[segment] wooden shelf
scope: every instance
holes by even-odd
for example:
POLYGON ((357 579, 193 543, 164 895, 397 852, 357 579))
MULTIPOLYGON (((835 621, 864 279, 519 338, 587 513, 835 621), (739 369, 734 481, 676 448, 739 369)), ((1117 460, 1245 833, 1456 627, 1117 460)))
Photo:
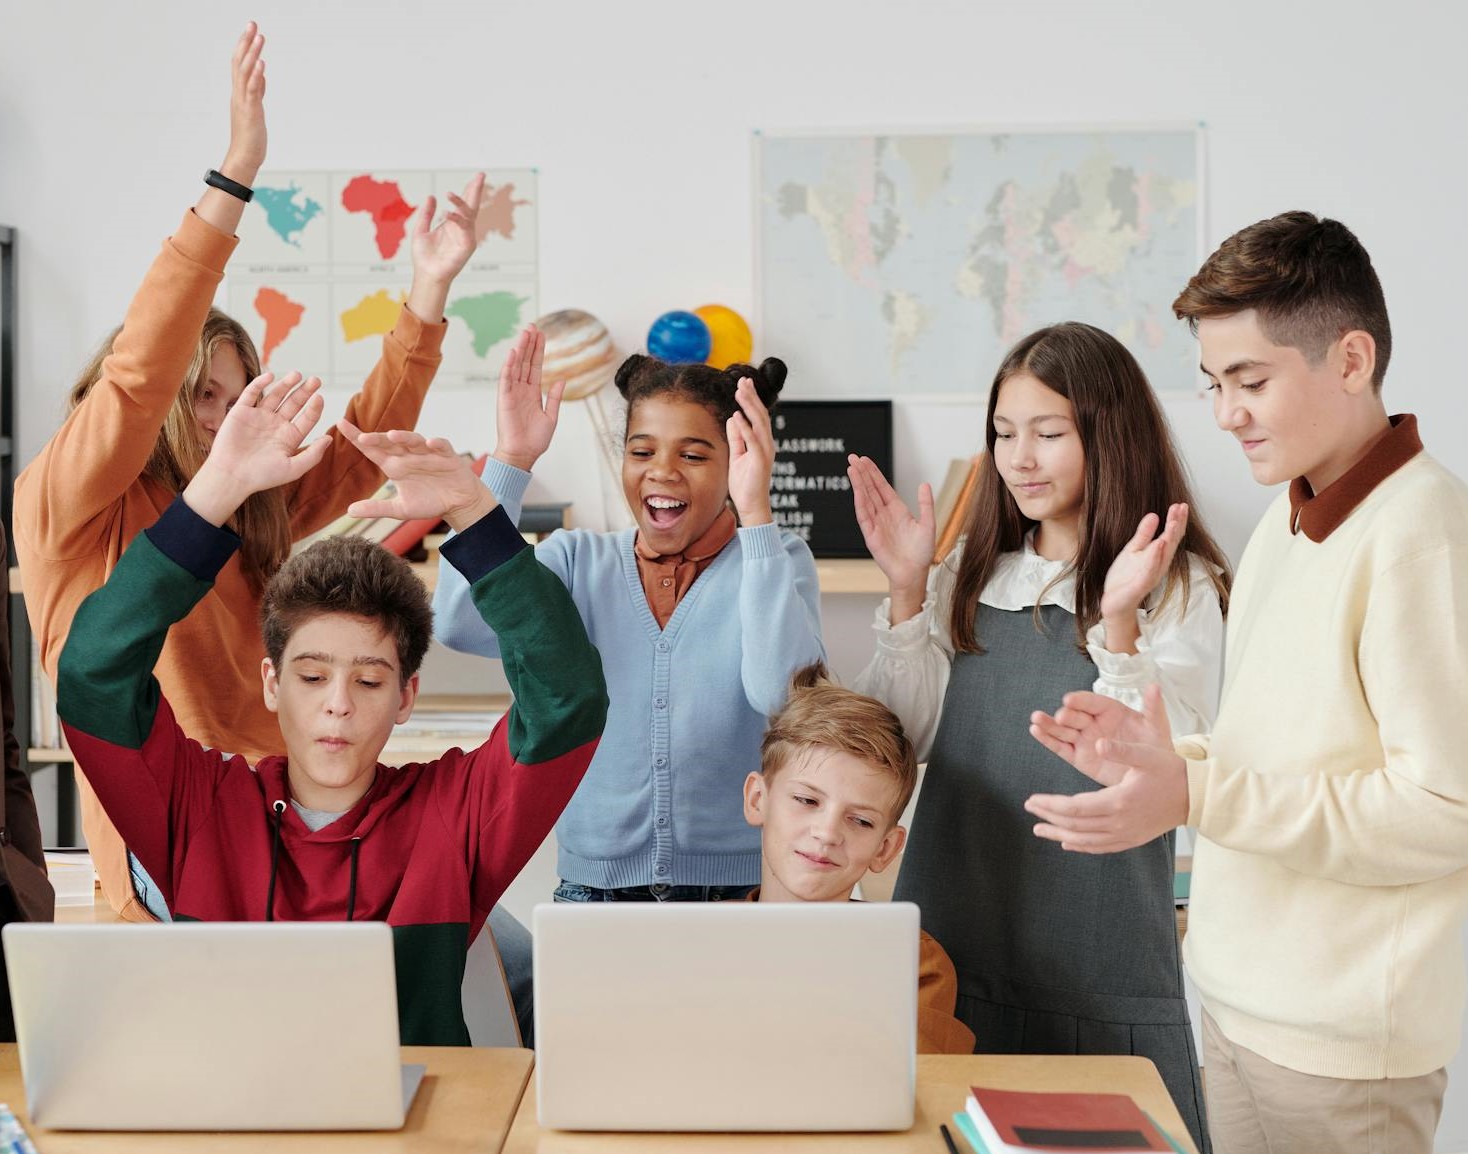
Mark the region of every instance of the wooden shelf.
POLYGON ((889 583, 873 559, 817 559, 816 566, 821 593, 835 595, 842 594, 887 595, 889 583))
MULTIPOLYGON (((851 594, 872 595, 886 595, 888 582, 874 561, 867 559, 818 559, 816 565, 821 593, 833 595, 851 594)), ((431 593, 435 589, 439 563, 435 554, 429 561, 411 564, 413 569, 431 593)), ((12 567, 9 571, 11 594, 24 593, 20 569, 12 567)))

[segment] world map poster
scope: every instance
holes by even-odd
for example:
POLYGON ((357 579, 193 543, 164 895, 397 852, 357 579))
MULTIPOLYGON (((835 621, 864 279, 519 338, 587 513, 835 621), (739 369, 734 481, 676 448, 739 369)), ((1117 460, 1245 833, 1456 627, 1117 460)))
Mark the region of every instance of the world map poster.
POLYGON ((920 133, 881 135, 761 135, 756 139, 757 278, 762 349, 786 359, 801 397, 983 397, 1008 347, 1038 327, 1066 320, 1087 321, 1115 335, 1133 351, 1157 390, 1197 388, 1196 347, 1185 325, 1173 319, 1170 304, 1198 267, 1201 229, 1200 128, 1174 129, 920 133))
MULTIPOLYGON (((240 229, 240 244, 230 266, 227 288, 229 310, 252 334, 266 369, 319 375, 328 388, 357 389, 380 357, 382 337, 393 329, 412 280, 411 234, 427 196, 436 195, 441 219, 449 191, 461 193, 473 174, 470 170, 396 171, 359 170, 336 172, 272 172, 260 174, 240 229)), ((533 170, 486 170, 486 184, 476 222, 477 250, 452 287, 445 312, 449 327, 435 389, 494 380, 515 332, 538 315, 537 173, 533 170)))

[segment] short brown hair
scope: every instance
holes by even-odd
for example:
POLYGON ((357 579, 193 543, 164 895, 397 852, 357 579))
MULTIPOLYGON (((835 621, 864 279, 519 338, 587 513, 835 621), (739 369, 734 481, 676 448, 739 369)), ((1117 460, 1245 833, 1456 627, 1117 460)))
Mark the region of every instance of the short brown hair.
POLYGON ((287 561, 268 583, 261 606, 261 629, 266 652, 278 672, 281 666, 284 650, 295 630, 308 621, 327 614, 340 614, 377 622, 395 641, 403 683, 418 671, 430 642, 432 627, 432 612, 428 591, 406 561, 374 543, 356 536, 335 536, 320 540, 287 561))
POLYGON ((761 772, 768 781, 800 752, 817 748, 832 749, 847 753, 892 778, 898 787, 898 796, 890 817, 895 824, 910 800, 918 779, 915 751, 896 715, 880 702, 829 682, 823 665, 814 664, 795 673, 786 705, 771 718, 761 745, 761 772))
POLYGON ((1261 329, 1272 343, 1298 348, 1311 362, 1318 362, 1330 345, 1348 331, 1361 330, 1371 335, 1377 345, 1373 387, 1379 392, 1391 354, 1391 332, 1383 291, 1369 256, 1357 237, 1343 223, 1295 210, 1252 224, 1225 240, 1207 260, 1172 304, 1176 317, 1187 320, 1196 334, 1197 322, 1257 309, 1261 329))

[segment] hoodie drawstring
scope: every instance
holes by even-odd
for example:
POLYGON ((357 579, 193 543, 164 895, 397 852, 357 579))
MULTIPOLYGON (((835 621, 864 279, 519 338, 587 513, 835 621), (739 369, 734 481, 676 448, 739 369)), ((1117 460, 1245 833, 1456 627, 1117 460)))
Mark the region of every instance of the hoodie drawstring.
MULTIPOLYGON (((272 803, 273 817, 273 829, 270 872, 267 893, 266 921, 274 921, 274 900, 282 835, 282 823, 286 805, 285 800, 278 800, 272 803)), ((346 919, 351 922, 354 918, 358 869, 358 861, 361 836, 350 838, 350 867, 346 919)))
POLYGON ((274 822, 270 872, 267 893, 267 907, 265 917, 266 922, 275 920, 273 911, 281 837, 283 816, 287 803, 283 800, 277 800, 272 805, 274 822))
POLYGON ((350 844, 350 871, 346 921, 353 921, 357 882, 358 854, 361 837, 352 837, 350 844))

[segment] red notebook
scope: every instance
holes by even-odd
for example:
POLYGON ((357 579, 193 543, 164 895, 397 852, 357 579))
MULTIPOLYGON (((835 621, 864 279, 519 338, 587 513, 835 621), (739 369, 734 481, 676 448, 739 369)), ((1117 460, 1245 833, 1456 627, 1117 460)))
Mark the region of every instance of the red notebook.
POLYGON ((1170 1151, 1174 1149, 1131 1098, 1123 1094, 1033 1092, 1010 1091, 972 1087, 967 1109, 982 1132, 990 1128, 1004 1150, 1065 1152, 1069 1154, 1086 1154, 1096 1151, 1170 1151))

